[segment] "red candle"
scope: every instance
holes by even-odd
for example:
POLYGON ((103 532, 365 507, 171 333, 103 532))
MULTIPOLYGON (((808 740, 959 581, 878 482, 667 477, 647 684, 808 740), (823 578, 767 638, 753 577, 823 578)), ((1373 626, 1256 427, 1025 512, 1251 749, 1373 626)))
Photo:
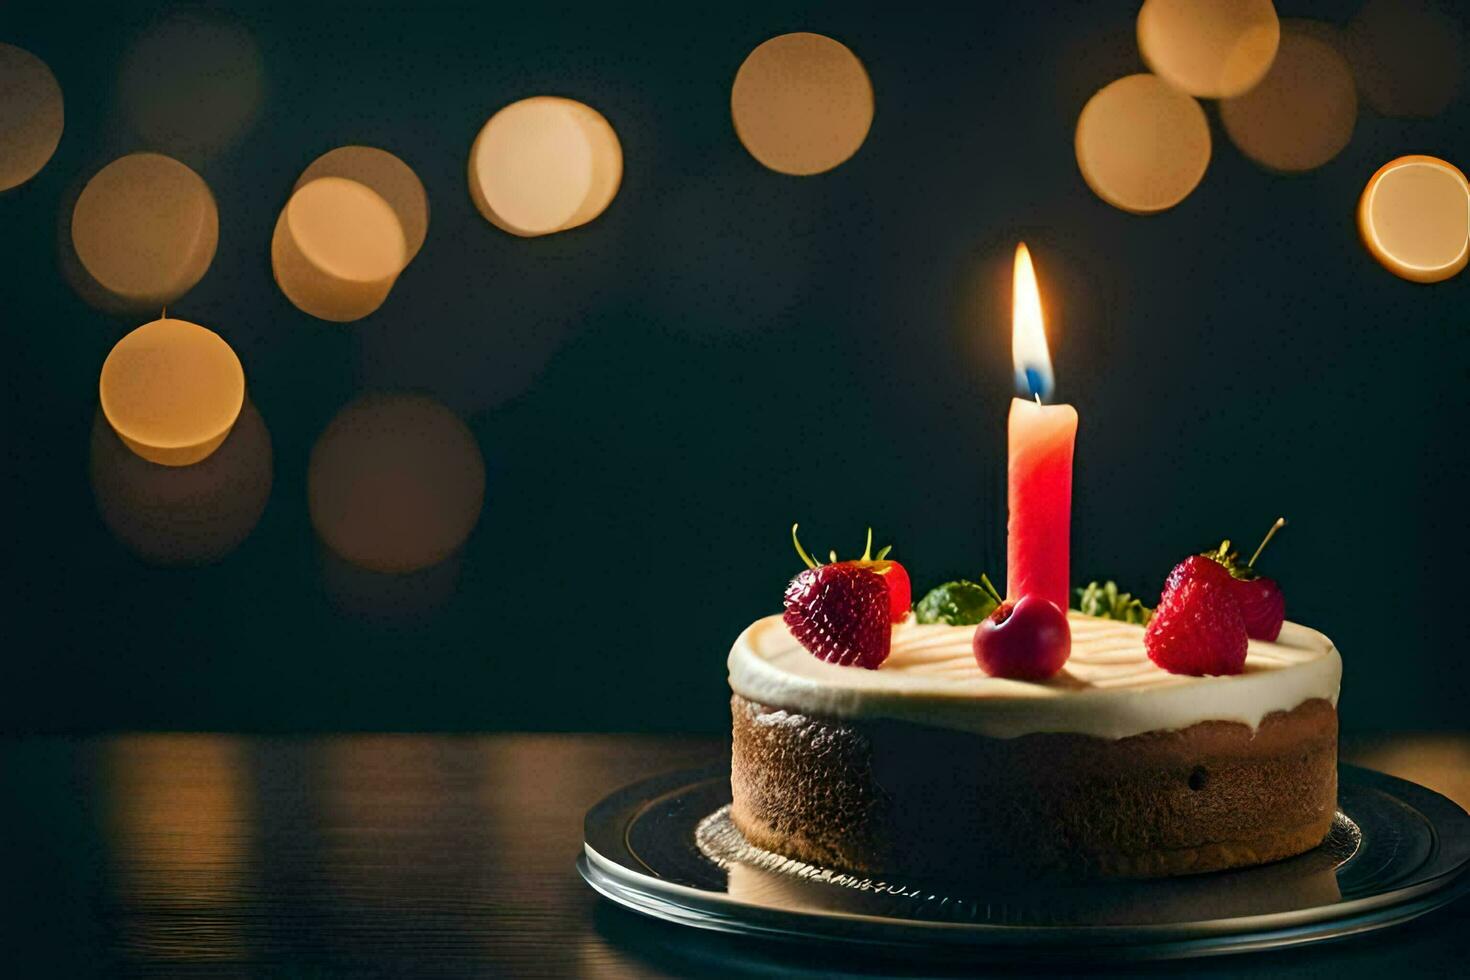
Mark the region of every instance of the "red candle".
POLYGON ((1009 416, 1007 596, 1015 601, 1026 595, 1042 596, 1066 611, 1070 597, 1070 520, 1073 453, 1078 417, 1072 405, 1042 405, 1042 399, 1051 394, 1052 373, 1036 279, 1029 253, 1024 243, 1017 248, 1013 285, 1013 357, 1018 387, 1031 397, 1013 399, 1009 416))

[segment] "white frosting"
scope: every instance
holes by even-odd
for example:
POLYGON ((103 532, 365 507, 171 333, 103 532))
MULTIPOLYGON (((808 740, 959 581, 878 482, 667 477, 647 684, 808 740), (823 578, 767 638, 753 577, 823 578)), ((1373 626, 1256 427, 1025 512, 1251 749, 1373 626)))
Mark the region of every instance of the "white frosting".
POLYGON ((1040 732, 1079 733, 1114 739, 1156 730, 1175 730, 1206 720, 1237 721, 1254 728, 1271 712, 1291 709, 1314 697, 1337 703, 1342 661, 1330 639, 1313 629, 1287 622, 1276 642, 1250 641, 1244 672, 1233 676, 1200 677, 1172 674, 1154 665, 1145 654, 1142 627, 1070 613, 1072 647, 1069 661, 1059 674, 1043 683, 989 677, 976 665, 972 651, 974 628, 916 624, 912 619, 894 628, 891 654, 878 670, 824 663, 798 644, 778 615, 755 621, 737 640, 728 659, 731 689, 752 701, 793 711, 838 718, 888 718, 1006 738, 1040 732))

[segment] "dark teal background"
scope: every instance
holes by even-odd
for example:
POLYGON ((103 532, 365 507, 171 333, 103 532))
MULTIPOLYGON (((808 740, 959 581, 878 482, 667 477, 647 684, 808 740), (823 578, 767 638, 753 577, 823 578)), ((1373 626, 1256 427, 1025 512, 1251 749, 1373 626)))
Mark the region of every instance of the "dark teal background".
MULTIPOLYGON (((724 655, 744 624, 779 608, 785 580, 799 568, 787 531, 799 519, 809 547, 854 552, 869 522, 922 589, 950 577, 1003 570, 1010 259, 1017 239, 1031 244, 1048 308, 1060 398, 1079 408, 1073 555, 1076 580, 1105 575, 1152 599, 1172 563, 1227 536, 1253 543, 1279 513, 1293 522, 1263 562, 1285 587, 1289 615, 1333 635, 1344 657, 1343 722, 1349 729, 1463 727, 1467 700, 1464 594, 1470 531, 1465 504, 1470 275, 1428 288, 1391 277, 1358 244, 1352 215, 1364 182, 1387 159, 1418 151, 1470 166, 1466 87, 1446 114, 1427 120, 1383 119, 1364 106, 1352 144, 1319 172, 1289 177, 1262 172, 1229 144, 1210 105, 1215 154, 1201 187, 1173 211, 1141 219, 1103 205, 1080 180, 1071 148, 1074 120, 1093 90, 1136 69, 1132 2, 923 5, 537 5, 233 7, 260 44, 267 83, 260 119, 234 150, 197 164, 220 204, 220 248, 209 274, 170 311, 219 331, 237 350, 275 446, 274 494, 255 534, 221 564, 177 571, 144 566, 114 542, 96 514, 86 474, 98 370, 112 343, 141 320, 94 312, 66 285, 55 260, 60 203, 109 159, 142 148, 115 124, 118 68, 130 43, 172 4, 119 8, 7 3, 0 35, 49 62, 66 92, 67 128, 58 153, 33 181, 0 197, 5 564, 0 730, 433 728, 719 730, 727 724, 724 655), (484 512, 460 559, 453 593, 425 610, 390 587, 380 602, 342 603, 306 513, 305 471, 312 442, 339 408, 364 389, 422 388, 462 413, 480 443, 489 476, 484 512), (351 142, 388 148, 416 169, 431 198, 429 239, 380 312, 353 325, 316 322, 289 305, 270 278, 269 231, 299 172, 321 152, 351 142), (605 216, 571 233, 524 241, 495 230, 471 206, 464 175, 470 140, 497 107, 534 93, 573 96, 605 113, 623 141, 626 179, 605 216), (729 123, 729 84, 745 55, 768 36, 804 28, 839 38, 862 58, 876 87, 877 117, 859 154, 828 175, 795 179, 764 170, 741 147, 729 123)), ((1282 14, 1345 22, 1357 5, 1281 1, 1282 14)))

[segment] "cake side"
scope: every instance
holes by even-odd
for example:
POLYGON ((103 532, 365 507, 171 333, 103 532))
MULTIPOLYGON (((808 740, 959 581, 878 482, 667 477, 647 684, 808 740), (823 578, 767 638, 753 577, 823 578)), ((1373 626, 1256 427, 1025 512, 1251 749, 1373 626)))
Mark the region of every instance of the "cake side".
POLYGON ((1248 866, 1295 855, 1318 845, 1330 829, 1336 802, 1337 712, 1331 699, 1316 696, 1265 716, 1255 727, 1235 721, 1205 720, 1176 730, 1155 730, 1116 739, 1072 732, 1041 732, 1005 738, 887 718, 834 718, 758 703, 737 693, 733 695, 732 820, 753 844, 804 861, 868 873, 946 876, 1047 869, 1120 876, 1165 876, 1248 866))

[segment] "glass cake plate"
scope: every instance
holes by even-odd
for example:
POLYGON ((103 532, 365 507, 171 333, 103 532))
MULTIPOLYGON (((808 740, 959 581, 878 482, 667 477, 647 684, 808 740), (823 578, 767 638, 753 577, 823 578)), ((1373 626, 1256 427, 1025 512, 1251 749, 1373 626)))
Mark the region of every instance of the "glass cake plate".
POLYGON ((623 788, 589 810, 579 871, 596 892, 635 912, 688 926, 774 940, 818 940, 925 959, 1162 959, 1259 950, 1337 939, 1402 923, 1446 904, 1470 888, 1470 815, 1453 802, 1417 784, 1346 764, 1339 768, 1339 810, 1328 838, 1312 852, 1256 868, 1150 881, 1026 884, 992 882, 942 883, 911 879, 899 870, 883 877, 855 875, 783 858, 748 844, 728 819, 729 775, 725 767, 673 773, 623 788))

